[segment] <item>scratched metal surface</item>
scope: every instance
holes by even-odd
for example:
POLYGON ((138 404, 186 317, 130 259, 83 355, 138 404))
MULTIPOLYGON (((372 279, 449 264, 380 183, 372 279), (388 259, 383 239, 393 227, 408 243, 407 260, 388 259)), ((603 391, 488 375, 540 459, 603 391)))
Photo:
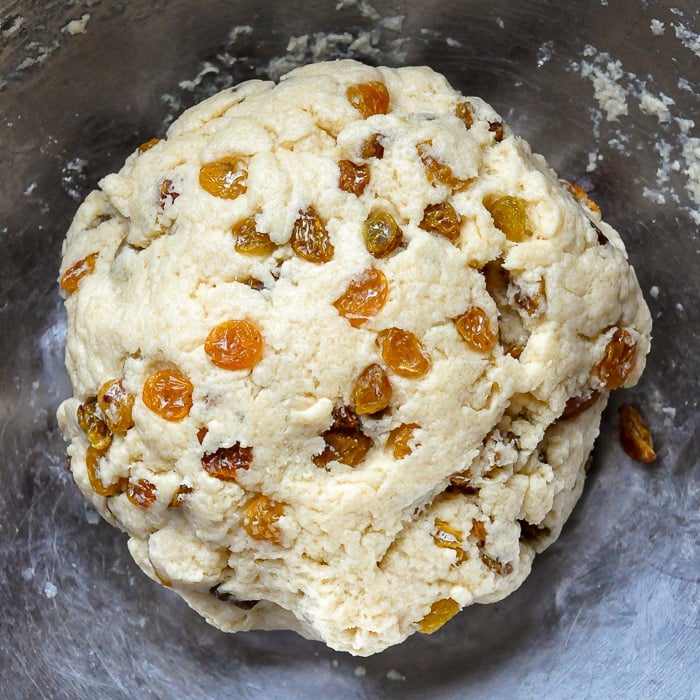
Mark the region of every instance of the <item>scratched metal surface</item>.
POLYGON ((696 698, 700 697, 700 504, 698 398, 700 312, 698 208, 687 188, 700 177, 688 160, 698 129, 686 121, 698 114, 700 31, 697 3, 569 2, 444 1, 366 2, 112 2, 5 2, 0 9, 0 694, 4 698, 404 698, 696 698), (65 324, 55 283, 62 237, 79 200, 139 143, 160 132, 178 110, 225 84, 274 70, 281 58, 306 62, 315 56, 354 55, 389 64, 427 63, 444 72, 464 93, 484 96, 567 178, 586 183, 608 219, 622 230, 656 323, 648 370, 638 388, 616 396, 604 422, 586 492, 558 543, 536 561, 532 575, 519 591, 497 605, 470 607, 433 637, 418 636, 375 657, 360 661, 287 633, 224 634, 210 628, 171 593, 148 581, 128 558, 124 536, 89 513, 65 469, 64 448, 53 413, 68 389, 61 361, 65 324), (652 467, 631 462, 617 445, 615 404, 623 401, 640 405, 655 435, 660 459, 652 467), (607 122, 595 70, 610 71, 606 54, 622 63, 615 83, 624 93, 629 113, 607 122), (641 109, 641 89, 672 99, 667 122, 641 109), (73 35, 60 29, 88 11, 86 33, 73 35), (310 35, 290 49, 289 37, 310 35), (324 40, 319 32, 348 35, 324 40))

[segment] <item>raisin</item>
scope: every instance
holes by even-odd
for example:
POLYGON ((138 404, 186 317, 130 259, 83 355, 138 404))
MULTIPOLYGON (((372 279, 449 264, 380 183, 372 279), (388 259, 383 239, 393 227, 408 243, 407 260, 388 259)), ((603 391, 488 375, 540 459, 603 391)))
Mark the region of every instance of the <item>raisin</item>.
POLYGON ((505 353, 509 355, 515 359, 519 359, 521 355, 524 350, 524 345, 516 343, 512 343, 505 349, 505 353))
POLYGON ((528 296, 522 289, 517 288, 514 295, 514 300, 520 307, 524 309, 529 316, 531 316, 537 311, 544 296, 545 290, 544 281, 542 278, 539 283, 539 288, 534 297, 528 296))
POLYGON ((473 518, 472 521, 471 533, 477 541, 479 547, 483 547, 485 544, 487 533, 484 521, 473 518))
POLYGON ((453 242, 459 240, 461 231, 461 218, 450 203, 446 202, 435 204, 431 204, 426 207, 423 214, 423 218, 419 227, 425 230, 442 236, 453 242))
POLYGON ((314 207, 310 206, 304 211, 299 210, 299 215, 294 224, 290 240, 292 248, 297 255, 310 262, 317 263, 325 263, 332 259, 334 254, 334 248, 324 224, 314 207))
POLYGON ((196 436, 199 443, 201 445, 208 432, 208 428, 206 427, 202 427, 198 429, 197 434, 196 436))
POLYGON ((565 181, 563 181, 565 188, 573 195, 575 199, 583 204, 593 212, 599 215, 601 214, 600 208, 596 202, 590 198, 587 191, 579 185, 565 181))
POLYGON ((188 416, 192 405, 193 386, 187 377, 178 370, 167 369, 158 371, 148 377, 145 382, 142 394, 142 399, 147 408, 166 420, 171 421, 178 421, 188 416))
POLYGON ((343 159, 338 162, 340 175, 339 176, 339 188, 344 191, 360 196, 364 191, 370 180, 370 173, 368 165, 356 164, 349 160, 343 159))
POLYGON ((474 120, 472 107, 470 103, 466 101, 457 104, 455 110, 456 116, 464 122, 466 128, 469 129, 473 124, 474 120))
POLYGON ((378 133, 373 133, 362 145, 360 151, 360 156, 365 159, 375 158, 379 160, 383 158, 384 154, 384 145, 381 143, 382 135, 378 133))
POLYGON ((620 443, 626 453, 635 460, 646 463, 651 463, 656 459, 656 455, 651 434, 641 415, 634 407, 627 405, 622 405, 618 408, 620 425, 619 429, 620 443))
POLYGON ((456 564, 458 565, 469 559, 469 554, 462 548, 463 538, 463 532, 454 528, 446 521, 439 519, 435 519, 435 528, 432 533, 433 540, 438 547, 452 549, 456 554, 456 564))
POLYGON ((256 291, 261 291, 265 288, 265 284, 260 280, 256 278, 252 277, 246 277, 246 278, 235 280, 247 286, 256 291))
POLYGON ((247 191, 247 165, 245 159, 238 157, 230 157, 205 164, 200 168, 199 177, 199 184, 206 192, 216 197, 226 199, 235 199, 247 191))
POLYGON ((497 575, 508 575, 512 573, 513 567, 509 561, 504 563, 490 556, 484 552, 480 552, 481 561, 492 571, 497 575))
POLYGON ((156 501, 157 495, 157 488, 154 484, 145 479, 140 479, 134 482, 129 480, 125 490, 125 494, 128 500, 134 505, 143 508, 148 508, 156 501))
POLYGON ((476 351, 483 352, 490 350, 494 343, 496 337, 490 326, 489 320, 484 310, 479 307, 471 307, 460 316, 455 319, 456 328, 462 338, 476 351))
POLYGON ((149 150, 154 146, 162 140, 159 138, 152 138, 139 145, 138 150, 139 154, 149 150))
POLYGON ((349 85, 346 91, 346 96, 351 105, 359 111, 365 119, 376 114, 387 114, 389 107, 389 94, 385 84, 379 81, 371 81, 371 82, 349 85))
POLYGON ((383 410, 388 406, 392 395, 392 388, 385 371, 381 366, 375 363, 365 368, 356 381, 352 391, 354 410, 357 415, 371 415, 383 410))
POLYGON ((70 293, 76 291, 82 278, 90 274, 94 271, 96 259, 99 253, 93 253, 78 261, 65 270, 60 279, 60 286, 65 292, 70 293))
POLYGON ((219 324, 210 331, 203 347, 213 364, 223 369, 230 370, 251 370, 262 358, 264 343, 262 335, 254 324, 245 320, 230 320, 219 324))
POLYGON ((489 131, 495 134, 495 140, 497 143, 502 141, 504 137, 504 130, 503 123, 499 121, 495 121, 493 122, 489 122, 489 131))
POLYGON ((491 215, 495 226, 505 234, 507 239, 514 242, 522 242, 528 235, 527 225, 528 225, 525 203, 523 199, 509 195, 505 195, 491 202, 485 202, 484 205, 491 215))
POLYGON ((361 427, 361 422, 350 406, 340 406, 334 408, 332 412, 333 422, 330 429, 337 430, 353 430, 361 427))
POLYGON ((121 380, 110 380, 102 385, 98 391, 97 400, 107 426, 113 433, 122 435, 134 425, 132 414, 134 402, 134 396, 126 391, 121 380))
POLYGON ((105 452, 111 444, 112 438, 112 434, 99 408, 96 396, 92 397, 78 407, 77 412, 77 421, 80 428, 84 431, 91 446, 101 453, 105 452))
POLYGON ((620 387, 629 376, 634 368, 636 360, 636 345, 630 333, 626 329, 617 328, 605 349, 603 357, 594 369, 596 374, 606 389, 615 389, 620 387))
POLYGON ((168 505, 168 508, 177 508, 182 506, 185 501, 185 497, 189 494, 193 492, 193 488, 185 484, 181 484, 176 490, 173 495, 168 505))
POLYGON ((392 252, 401 244, 403 237, 403 233, 392 215, 385 211, 379 211, 369 215, 363 226, 363 237, 366 249, 376 258, 382 258, 387 256, 392 252))
POLYGON ((601 394, 597 391, 588 390, 578 396, 572 397, 567 400, 566 404, 561 416, 562 419, 572 418, 578 416, 592 406, 598 399, 601 394))
POLYGON ((324 467, 334 460, 351 467, 357 466, 365 457, 373 445, 373 441, 358 428, 350 429, 336 429, 332 428, 322 434, 327 447, 320 454, 312 457, 316 466, 324 467))
POLYGON ((255 216, 249 216, 237 222, 231 229, 234 239, 234 247, 237 252, 249 255, 267 255, 271 253, 275 250, 276 246, 271 240, 267 233, 259 232, 256 227, 256 221, 255 216))
POLYGON ((161 209, 164 209, 167 203, 166 199, 170 198, 170 204, 173 204, 174 202, 180 195, 174 188, 172 180, 166 178, 161 184, 159 198, 159 205, 161 209))
POLYGON ((412 333, 395 327, 379 331, 377 340, 383 359, 392 370, 401 376, 408 377, 421 377, 429 371, 431 364, 418 338, 412 333))
POLYGON ((472 480, 473 476, 469 468, 463 471, 453 474, 450 479, 450 486, 448 487, 450 490, 457 491, 466 495, 473 495, 478 493, 478 489, 472 485, 472 480))
POLYGON ((387 442, 387 446, 391 449, 394 459, 400 460, 411 454, 413 450, 409 443, 413 438, 414 430, 419 429, 421 425, 414 423, 404 423, 390 431, 387 442))
POLYGON ((210 475, 221 480, 228 481, 235 481, 237 476, 237 469, 247 470, 250 466, 253 458, 253 447, 242 447, 240 442, 236 442, 230 447, 224 447, 220 448, 213 453, 206 453, 202 456, 201 461, 204 470, 210 475))
POLYGON ((388 293, 388 285, 384 273, 374 268, 369 268, 351 280, 343 294, 334 301, 333 305, 338 311, 339 315, 347 319, 353 327, 358 328, 371 317, 379 313, 385 304, 388 293))
POLYGON ((424 142, 417 145, 417 149, 421 160, 426 170, 426 174, 429 182, 434 186, 441 184, 445 185, 450 188, 453 192, 463 190, 471 181, 458 178, 454 176, 451 168, 431 154, 429 150, 430 143, 424 142))
POLYGON ((101 454, 98 450, 93 447, 88 447, 86 454, 86 468, 90 486, 97 495, 105 497, 109 497, 117 495, 123 492, 127 485, 127 480, 123 477, 118 478, 113 484, 106 486, 98 474, 99 462, 101 454))
POLYGON ((451 598, 445 598, 437 601, 431 605, 430 612, 420 621, 419 626, 420 631, 426 634, 431 634, 436 631, 459 612, 460 608, 459 604, 451 598))
POLYGON ((245 505, 243 521, 243 527, 251 538, 258 540, 267 540, 279 545, 281 535, 277 523, 279 519, 284 513, 283 505, 262 494, 258 494, 250 499, 245 505))

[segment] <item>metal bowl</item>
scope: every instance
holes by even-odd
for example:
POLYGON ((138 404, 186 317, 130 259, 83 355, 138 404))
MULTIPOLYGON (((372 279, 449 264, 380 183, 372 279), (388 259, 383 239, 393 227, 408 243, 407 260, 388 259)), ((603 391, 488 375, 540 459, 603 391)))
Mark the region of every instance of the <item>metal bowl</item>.
POLYGON ((0 10, 0 465, 0 687, 3 698, 225 698, 455 698, 460 697, 699 698, 700 604, 699 338, 700 142, 694 123, 700 91, 700 23, 697 2, 607 2, 364 0, 290 1, 8 2, 0 10), (150 582, 129 559, 124 538, 87 508, 68 474, 54 410, 69 391, 62 358, 65 322, 56 282, 62 238, 78 202, 139 143, 161 133, 178 112, 216 90, 249 77, 276 76, 298 63, 350 55, 376 64, 431 64, 466 94, 480 94, 566 178, 583 184, 624 237, 654 317, 654 342, 646 374, 635 390, 616 393, 605 416, 585 494, 558 542, 536 560, 533 573, 520 590, 498 604, 470 607, 434 636, 416 635, 402 645, 362 661, 285 632, 227 635, 210 628, 175 595, 150 582), (638 405, 650 425, 660 455, 653 465, 634 464, 618 447, 616 404, 638 405))

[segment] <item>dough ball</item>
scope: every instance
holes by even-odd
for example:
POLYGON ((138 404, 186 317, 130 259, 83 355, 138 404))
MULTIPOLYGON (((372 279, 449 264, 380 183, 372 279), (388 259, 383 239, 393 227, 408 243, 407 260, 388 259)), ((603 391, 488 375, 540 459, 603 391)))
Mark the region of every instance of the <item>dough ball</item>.
POLYGON ((103 517, 128 532, 131 555, 149 576, 174 590, 214 625, 226 631, 287 628, 357 655, 373 654, 417 631, 432 633, 465 605, 498 600, 518 587, 530 571, 533 556, 556 538, 582 490, 585 466, 609 390, 638 380, 649 348, 650 317, 620 238, 581 189, 565 185, 483 100, 458 94, 442 76, 425 67, 373 68, 350 60, 305 66, 274 82, 249 81, 186 110, 163 138, 142 145, 80 207, 65 240, 61 279, 68 317, 66 362, 75 393, 59 409, 75 482, 103 517))

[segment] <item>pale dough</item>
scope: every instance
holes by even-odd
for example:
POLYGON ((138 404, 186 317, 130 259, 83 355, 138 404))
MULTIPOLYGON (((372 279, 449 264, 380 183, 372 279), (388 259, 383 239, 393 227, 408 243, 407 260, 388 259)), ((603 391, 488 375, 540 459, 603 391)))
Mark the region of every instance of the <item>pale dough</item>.
POLYGON ((562 186, 545 162, 505 126, 499 142, 496 112, 479 98, 468 97, 474 120, 469 129, 455 111, 464 98, 440 75, 425 67, 372 68, 350 60, 311 65, 292 71, 278 83, 251 81, 216 95, 182 114, 159 143, 132 153, 119 173, 106 176, 80 207, 65 241, 62 270, 96 252, 94 269, 66 299, 68 322, 66 361, 75 394, 58 409, 75 480, 86 497, 107 520, 128 532, 130 554, 149 576, 170 586, 214 625, 224 630, 289 629, 360 656, 375 653, 421 629, 428 631, 464 605, 501 599, 519 586, 530 571, 534 555, 556 539, 581 492, 585 467, 608 395, 597 370, 616 330, 624 328, 635 347, 626 387, 638 381, 649 346, 651 319, 618 233, 562 186), (147 508, 121 493, 106 498, 92 491, 86 468, 87 434, 77 426, 77 409, 114 378, 135 398, 132 428, 115 436, 98 463, 103 484, 144 480, 156 487, 147 508), (359 419, 373 446, 357 466, 315 464, 338 406, 352 406, 351 390, 359 374, 373 362, 384 368, 394 391, 388 409, 359 419), (213 364, 203 347, 211 328, 232 318, 254 322, 265 341, 262 357, 252 370, 225 370, 213 364), (165 420, 144 404, 141 391, 149 374, 176 367, 194 386, 191 411, 181 420, 165 420), (362 271, 373 267, 384 272, 389 290, 384 308, 356 328, 332 305, 362 271), (377 333, 392 326, 413 332, 432 364, 424 376, 406 378, 389 369, 377 346, 377 333), (288 241, 296 218, 312 204, 325 224, 334 252, 329 262, 311 262, 294 253, 288 241), (232 200, 210 195, 198 182, 201 166, 234 155, 247 162, 246 192, 232 200), (403 244, 383 259, 370 256, 362 236, 363 221, 377 210, 392 212, 403 232, 403 244), (522 241, 511 241, 497 228, 485 203, 509 194, 526 204, 528 232, 522 241), (243 521, 247 502, 260 493, 282 507, 273 539, 253 539, 243 521), (252 448, 252 464, 224 481, 204 470, 201 457, 237 443, 252 448), (474 349, 457 333, 455 319, 471 307, 482 308, 497 339, 485 352, 474 349), (267 256, 236 252, 231 227, 250 215, 277 247, 267 256), (383 82, 390 96, 389 110, 366 118, 348 101, 347 86, 383 82), (462 219, 456 242, 420 227, 427 205, 449 202, 462 219), (339 160, 368 165, 370 181, 361 195, 339 189, 339 160), (431 156, 467 185, 457 189, 429 178, 419 145, 428 143, 431 156), (387 442, 391 429, 416 423, 407 456, 396 458, 387 442), (559 420, 568 399, 598 391, 600 397, 578 415, 559 420), (380 134, 384 156, 360 157, 362 147, 373 134, 380 134), (168 507, 182 485, 181 506, 168 507))

